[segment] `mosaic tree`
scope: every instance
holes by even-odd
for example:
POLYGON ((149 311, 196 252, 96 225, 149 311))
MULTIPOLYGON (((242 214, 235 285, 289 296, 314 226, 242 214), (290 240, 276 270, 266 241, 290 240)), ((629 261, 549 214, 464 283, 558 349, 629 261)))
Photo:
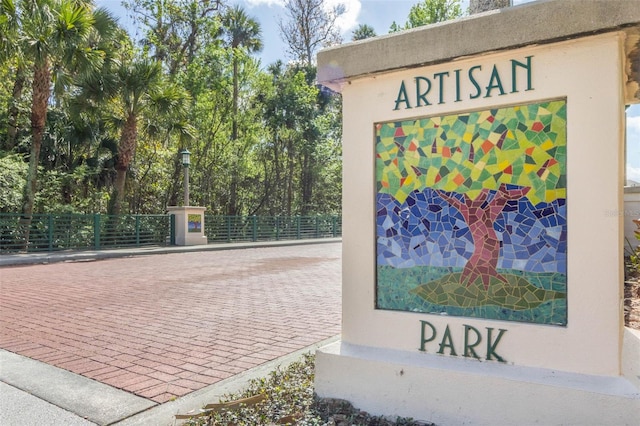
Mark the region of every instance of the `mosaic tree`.
POLYGON ((507 189, 507 185, 502 182, 491 200, 488 200, 490 194, 489 189, 483 188, 477 198, 473 199, 464 193, 462 201, 440 190, 437 191, 440 196, 460 211, 469 227, 475 246, 473 254, 466 264, 461 276, 462 282, 468 285, 480 279, 485 289, 489 286, 491 276, 506 283, 507 279, 496 271, 500 249, 500 243, 493 226, 508 201, 517 200, 526 195, 531 188, 527 187, 516 189, 507 189))
POLYGON ((378 193, 388 193, 402 204, 412 192, 431 188, 443 199, 458 210, 469 227, 474 247, 473 252, 460 275, 460 282, 468 287, 474 283, 482 285, 486 291, 493 281, 507 283, 507 279, 497 271, 501 243, 493 226, 507 205, 526 196, 533 205, 566 197, 565 167, 566 149, 566 101, 551 101, 545 103, 400 122, 377 125, 377 161, 378 193))

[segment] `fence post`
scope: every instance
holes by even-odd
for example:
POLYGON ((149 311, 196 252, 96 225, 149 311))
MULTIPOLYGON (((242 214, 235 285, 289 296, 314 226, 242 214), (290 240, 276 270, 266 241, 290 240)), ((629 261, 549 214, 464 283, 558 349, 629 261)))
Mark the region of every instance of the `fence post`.
POLYGON ((337 216, 333 216, 332 219, 332 236, 335 238, 337 235, 337 216))
POLYGON ((135 224, 136 242, 136 246, 139 247, 140 245, 140 219, 139 215, 136 215, 135 218, 135 224))
POLYGON ((230 243, 231 241, 231 216, 225 216, 226 220, 227 236, 227 242, 230 243))
POLYGON ((300 216, 296 216, 296 239, 298 239, 298 241, 301 237, 301 233, 300 226, 301 226, 300 221, 301 217, 300 216))
POLYGON ((93 222, 94 244, 94 249, 96 250, 100 250, 100 243, 101 245, 100 238, 101 219, 100 214, 95 213, 93 218, 93 222))
POLYGON ((316 215, 315 220, 315 237, 316 239, 319 238, 319 216, 316 215))
POLYGON ((170 245, 172 245, 172 246, 176 244, 176 235, 175 216, 174 214, 170 214, 170 245))
POLYGON ((276 241, 279 241, 280 229, 280 223, 279 216, 277 216, 275 217, 276 235, 276 241))
POLYGON ((53 249, 53 228, 54 224, 53 220, 53 216, 52 214, 48 214, 48 250, 50 253, 53 249))
POLYGON ((257 241, 257 217, 258 216, 254 215, 252 217, 252 241, 255 242, 257 241))

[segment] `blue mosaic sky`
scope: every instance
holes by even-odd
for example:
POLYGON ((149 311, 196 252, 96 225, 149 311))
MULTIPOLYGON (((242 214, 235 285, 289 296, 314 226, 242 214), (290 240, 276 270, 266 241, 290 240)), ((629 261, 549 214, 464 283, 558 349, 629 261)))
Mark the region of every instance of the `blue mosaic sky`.
MULTIPOLYGON (((377 264, 403 268, 422 266, 463 267, 473 252, 473 243, 468 226, 458 210, 440 197, 435 190, 428 188, 422 191, 415 191, 401 204, 388 194, 377 194, 377 264)), ((515 201, 509 201, 494 225, 498 238, 502 241, 498 269, 515 269, 530 272, 554 272, 566 274, 566 204, 562 198, 549 203, 540 203, 534 206, 526 197, 515 201)))

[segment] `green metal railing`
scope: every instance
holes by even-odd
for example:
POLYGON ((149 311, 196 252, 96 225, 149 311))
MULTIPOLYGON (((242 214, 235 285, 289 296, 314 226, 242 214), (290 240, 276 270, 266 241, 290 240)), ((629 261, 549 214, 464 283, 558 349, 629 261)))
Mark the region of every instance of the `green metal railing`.
MULTIPOLYGON (((95 214, 34 214, 30 224, 25 223, 20 214, 0 213, 0 254, 23 252, 48 252, 64 250, 99 250, 112 248, 175 245, 175 222, 173 215, 119 215, 115 216, 95 214), (28 230, 28 241, 24 242, 28 230)), ((290 240, 335 237, 342 236, 341 216, 303 216, 289 217, 267 216, 221 216, 205 215, 205 232, 209 243, 290 240)))
POLYGON ((342 233, 341 216, 298 216, 292 217, 270 216, 219 216, 205 215, 205 233, 209 243, 254 241, 271 241, 339 237, 342 233))
POLYGON ((98 250, 111 248, 132 247, 139 247, 153 245, 167 245, 170 241, 173 216, 165 215, 111 215, 89 214, 34 214, 30 224, 26 223, 20 214, 1 213, 0 218, 0 253, 4 254, 16 252, 34 252, 68 250, 84 250, 89 249, 98 250), (24 242, 27 235, 28 228, 28 241, 24 242))

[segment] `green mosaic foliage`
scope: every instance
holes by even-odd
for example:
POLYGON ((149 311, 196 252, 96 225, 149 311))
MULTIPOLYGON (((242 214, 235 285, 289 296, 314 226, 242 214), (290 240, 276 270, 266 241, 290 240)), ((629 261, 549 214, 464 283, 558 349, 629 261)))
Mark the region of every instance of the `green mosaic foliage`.
POLYGON ((402 203, 411 192, 427 187, 466 194, 473 201, 484 189, 497 190, 503 183, 533 188, 527 195, 533 204, 543 201, 549 202, 559 198, 566 198, 566 100, 555 100, 542 103, 397 122, 378 124, 376 128, 378 138, 376 169, 378 180, 378 192, 391 194, 402 203))

